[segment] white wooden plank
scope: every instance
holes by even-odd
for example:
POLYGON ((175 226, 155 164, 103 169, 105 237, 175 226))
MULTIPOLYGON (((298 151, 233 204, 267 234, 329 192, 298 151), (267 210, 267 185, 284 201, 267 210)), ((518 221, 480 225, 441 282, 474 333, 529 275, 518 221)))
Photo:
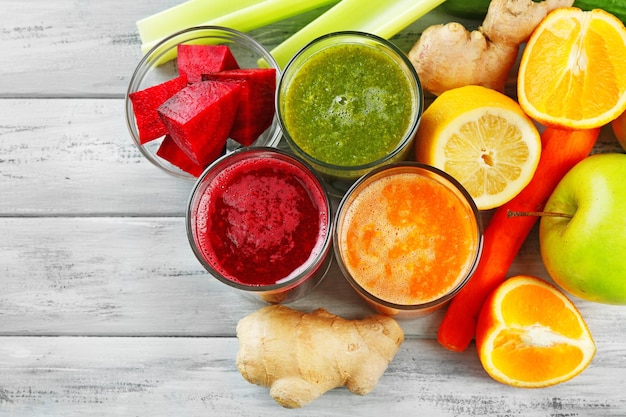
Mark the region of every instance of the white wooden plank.
MULTIPOLYGON (((183 216, 192 181, 173 177, 148 162, 135 147, 126 128, 123 99, 82 99, 78 100, 56 99, 0 99, 0 203, 0 215, 140 215, 183 216)), ((603 129, 594 152, 622 152, 609 127, 603 129)))
POLYGON ((626 369, 623 361, 624 341, 599 352, 591 366, 573 380, 550 388, 530 390, 505 386, 494 381, 484 372, 472 348, 462 354, 445 351, 432 341, 411 339, 405 342, 374 390, 366 396, 357 396, 342 388, 332 390, 305 407, 297 410, 282 409, 269 397, 267 389, 246 383, 235 368, 234 359, 238 346, 235 338, 76 338, 0 337, 0 414, 14 417, 151 415, 155 417, 215 415, 226 416, 344 416, 348 413, 361 416, 399 415, 464 416, 620 416, 626 411, 626 369))
MULTIPOLYGON (((184 220, 178 218, 0 218, 0 334, 42 335, 234 335, 235 324, 240 318, 261 306, 260 302, 249 299, 216 280, 206 273, 194 256, 187 241, 184 220)), ((309 296, 292 304, 296 308, 308 310, 322 306, 345 317, 358 317, 372 313, 343 279, 334 264, 324 282, 309 296)), ((410 332, 433 335, 436 315, 406 329, 410 332)))
MULTIPOLYGON (((0 51, 0 70, 2 82, 0 96, 11 97, 39 96, 84 97, 121 97, 125 92, 134 68, 141 58, 140 41, 134 22, 180 3, 172 0, 130 2, 122 0, 79 2, 64 0, 52 2, 41 0, 29 0, 27 8, 21 0, 3 0, 3 12, 0 16, 0 51)), ((257 40, 270 49, 277 45, 302 26, 311 21, 326 9, 321 8, 267 26, 250 32, 257 40)), ((402 49, 408 51, 425 27, 449 18, 438 9, 416 22, 394 37, 393 41, 402 49)), ((462 21, 476 26, 478 22, 462 21)))
MULTIPOLYGON (((172 0, 130 2, 122 0, 79 2, 67 0, 48 1, 29 0, 27 8, 21 0, 3 0, 3 12, 0 16, 0 51, 0 67, 2 75, 2 87, 0 95, 6 97, 43 96, 83 97, 106 96, 121 97, 126 90, 133 71, 141 57, 140 42, 135 22, 180 3, 172 0)), ((322 10, 316 10, 253 32, 259 41, 270 48, 282 41, 297 29, 320 14, 322 10)))
MULTIPOLYGON (((0 218, 0 335, 143 335, 233 336, 238 319, 263 305, 243 296, 209 276, 199 264, 189 247, 182 218, 28 218, 0 218)), ((291 305, 306 311, 321 307, 347 318, 358 318, 373 313, 346 283, 335 264, 321 285, 310 295, 291 305)), ((615 324, 623 321, 626 311, 620 307, 602 305, 576 300, 594 335, 600 341, 626 341, 626 333, 615 333, 615 324)), ((534 275, 548 279, 537 251, 537 236, 534 230, 510 272, 534 275)), ((409 337, 434 339, 443 310, 430 316, 400 322, 409 337)))
POLYGON ((64 99, 36 100, 6 99, 0 101, 0 200, 0 215, 138 215, 184 215, 186 202, 193 183, 189 180, 173 177, 153 165, 144 158, 132 142, 125 124, 123 100, 91 99, 70 100, 64 99))

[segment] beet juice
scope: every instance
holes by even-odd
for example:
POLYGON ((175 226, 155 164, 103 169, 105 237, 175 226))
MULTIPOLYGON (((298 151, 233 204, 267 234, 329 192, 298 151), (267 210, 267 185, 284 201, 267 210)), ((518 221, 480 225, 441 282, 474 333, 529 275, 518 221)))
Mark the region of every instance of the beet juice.
POLYGON ((187 224, 190 242, 197 257, 210 273, 225 283, 248 292, 258 293, 265 300, 271 302, 286 302, 302 296, 318 283, 328 269, 329 259, 331 213, 326 191, 320 181, 302 162, 278 150, 262 148, 237 152, 221 159, 211 166, 198 181, 190 199, 187 224))

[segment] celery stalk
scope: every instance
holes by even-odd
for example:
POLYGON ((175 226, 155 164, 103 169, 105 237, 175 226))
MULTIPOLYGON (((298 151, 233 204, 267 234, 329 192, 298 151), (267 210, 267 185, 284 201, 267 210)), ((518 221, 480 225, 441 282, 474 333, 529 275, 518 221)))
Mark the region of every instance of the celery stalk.
POLYGON ((188 0, 188 1, 137 21, 136 24, 140 38, 143 44, 154 43, 160 39, 178 31, 197 25, 205 21, 226 15, 241 9, 265 1, 263 0, 188 0))
POLYGON ((331 32, 346 30, 353 30, 371 33, 387 39, 393 36, 421 17, 441 4, 445 0, 341 0, 340 2, 272 50, 271 53, 281 68, 285 66, 291 58, 306 44, 318 37, 331 32))
MULTIPOLYGON (((246 32, 320 7, 336 3, 340 0, 275 0, 253 1, 247 0, 247 3, 255 3, 244 7, 240 7, 228 13, 214 15, 208 19, 199 22, 196 17, 187 16, 188 21, 184 22, 179 14, 180 24, 187 23, 186 27, 201 25, 223 26, 244 32, 246 32)), ((160 39, 153 39, 150 41, 142 43, 142 51, 145 53, 157 43, 160 39)), ((221 0, 216 3, 228 2, 227 1, 240 5, 245 2, 241 0, 221 0)), ((207 13, 202 13, 205 18, 207 13)), ((199 2, 201 0, 189 0, 199 2)), ((164 33, 165 36, 170 33, 164 33)))

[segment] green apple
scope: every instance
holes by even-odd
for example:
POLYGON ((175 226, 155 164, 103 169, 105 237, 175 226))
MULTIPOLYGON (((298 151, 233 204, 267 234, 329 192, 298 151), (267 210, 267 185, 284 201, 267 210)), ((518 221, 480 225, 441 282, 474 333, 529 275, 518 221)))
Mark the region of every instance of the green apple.
POLYGON ((624 150, 626 150, 626 111, 620 116, 611 122, 611 126, 614 133, 618 141, 624 150))
POLYGON ((543 215, 540 221, 539 230, 540 251, 544 264, 549 274, 558 285, 571 294, 586 300, 609 304, 626 305, 626 154, 616 153, 590 155, 573 167, 561 180, 547 201, 544 211, 548 213, 559 213, 569 217, 543 215))

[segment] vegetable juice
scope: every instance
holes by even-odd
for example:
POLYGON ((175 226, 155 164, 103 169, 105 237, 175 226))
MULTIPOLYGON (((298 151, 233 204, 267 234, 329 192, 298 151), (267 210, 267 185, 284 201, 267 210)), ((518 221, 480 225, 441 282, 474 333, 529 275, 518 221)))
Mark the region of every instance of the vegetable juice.
POLYGON ((214 173, 203 179, 201 188, 195 192, 190 205, 190 232, 197 254, 206 267, 219 278, 240 288, 249 287, 268 288, 295 285, 305 280, 316 271, 318 264, 324 260, 329 244, 330 210, 324 188, 310 171, 290 157, 276 151, 249 151, 250 157, 233 156, 233 163, 218 162, 214 173))
POLYGON ((285 68, 278 87, 277 106, 280 123, 287 142, 295 154, 308 161, 341 196, 356 179, 379 166, 405 159, 412 143, 422 113, 423 103, 420 83, 414 68, 404 53, 384 39, 358 32, 339 32, 320 37, 301 50, 285 68))
POLYGON ((423 305, 436 302, 455 291, 467 279, 477 260, 481 242, 480 225, 475 208, 460 191, 428 170, 408 165, 387 169, 359 184, 343 202, 338 219, 335 245, 339 248, 341 262, 346 275, 361 289, 361 293, 371 300, 380 300, 388 306, 405 306, 418 309, 423 305))
POLYGON ((284 103, 284 119, 286 127, 293 140, 303 151, 319 161, 341 166, 354 166, 366 164, 384 157, 397 147, 410 128, 415 105, 410 80, 398 63, 375 47, 356 43, 347 43, 328 47, 311 56, 300 68, 287 88, 284 103))

